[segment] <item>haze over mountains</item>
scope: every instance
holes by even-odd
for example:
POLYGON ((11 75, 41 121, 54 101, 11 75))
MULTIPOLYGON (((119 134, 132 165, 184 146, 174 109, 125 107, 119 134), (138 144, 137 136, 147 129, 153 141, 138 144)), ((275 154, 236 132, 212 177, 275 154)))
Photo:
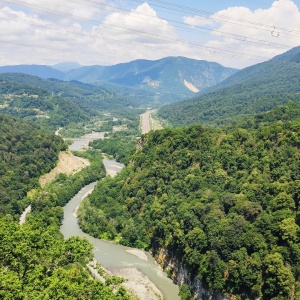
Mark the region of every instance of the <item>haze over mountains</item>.
POLYGON ((64 78, 64 73, 58 70, 48 66, 44 65, 15 65, 13 66, 1 66, 0 69, 0 73, 21 73, 29 75, 37 76, 41 78, 47 79, 48 78, 53 78, 61 80, 64 78))
POLYGON ((146 60, 138 60, 112 66, 95 66, 83 67, 76 63, 64 63, 53 66, 24 65, 0 67, 0 73, 7 72, 33 74, 43 78, 51 77, 52 79, 33 78, 27 75, 5 75, 4 80, 46 90, 54 95, 76 99, 77 103, 84 101, 90 107, 95 105, 99 108, 126 107, 132 106, 137 108, 156 107, 164 106, 159 111, 159 116, 166 120, 174 126, 183 126, 195 123, 207 123, 215 125, 229 123, 238 118, 270 110, 276 105, 285 103, 289 100, 299 101, 300 55, 300 47, 297 47, 268 61, 238 71, 234 69, 226 68, 216 63, 195 60, 182 57, 169 57, 154 61, 146 60), (64 72, 58 70, 53 67, 65 70, 64 72), (69 70, 72 66, 76 69, 69 70))
POLYGON ((191 59, 183 57, 168 57, 156 61, 144 60, 137 60, 130 62, 108 67, 98 66, 85 67, 74 70, 67 73, 65 78, 68 80, 78 80, 84 82, 94 83, 96 82, 107 81, 118 84, 129 86, 154 88, 158 90, 169 90, 171 86, 179 92, 183 93, 189 90, 195 93, 204 88, 212 86, 220 82, 237 71, 234 69, 226 68, 216 63, 191 59))
POLYGON ((45 79, 51 78, 70 81, 74 80, 86 83, 101 85, 106 84, 117 86, 123 86, 133 88, 140 88, 150 92, 156 92, 158 97, 164 96, 163 102, 171 102, 193 96, 196 93, 206 88, 211 87, 222 81, 237 71, 236 69, 228 68, 224 67, 217 63, 196 60, 183 57, 168 57, 156 61, 144 60, 136 60, 128 63, 124 63, 111 66, 93 66, 81 67, 76 63, 64 63, 51 66, 28 65, 8 66, 0 67, 0 73, 17 72, 38 76, 45 79))

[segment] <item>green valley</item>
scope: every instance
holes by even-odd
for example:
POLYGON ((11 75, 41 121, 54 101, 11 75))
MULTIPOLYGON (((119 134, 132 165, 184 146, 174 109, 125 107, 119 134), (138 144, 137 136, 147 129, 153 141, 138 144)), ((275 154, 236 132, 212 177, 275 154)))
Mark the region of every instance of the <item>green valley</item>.
POLYGON ((137 115, 153 102, 153 95, 146 92, 140 91, 133 92, 132 90, 120 89, 104 88, 78 82, 67 82, 50 79, 44 79, 30 75, 7 73, 5 74, 0 74, 0 113, 11 115, 20 118, 33 121, 55 129, 69 125, 74 126, 78 123, 88 123, 90 119, 96 117, 103 120, 99 113, 111 113, 120 117, 127 117, 131 118, 137 115))
MULTIPOLYGON (((124 279, 108 275, 99 267, 100 280, 94 280, 87 264, 102 254, 100 246, 92 252, 93 238, 114 241, 107 244, 119 247, 118 253, 135 256, 119 263, 136 279, 147 282, 143 300, 162 299, 165 294, 158 288, 159 293, 147 285, 152 280, 159 282, 162 271, 153 263, 152 275, 143 272, 151 253, 175 283, 181 286, 178 297, 182 299, 300 300, 300 90, 299 86, 300 70, 299 58, 300 48, 297 47, 266 62, 238 71, 215 64, 181 57, 160 59, 156 61, 140 60, 108 67, 99 66, 79 67, 66 73, 53 71, 50 67, 25 66, 13 67, 57 75, 58 79, 41 78, 27 74, 15 73, 0 74, 0 266, 0 299, 135 299, 130 288, 125 289, 124 279), (66 158, 74 155, 85 167, 72 170, 69 176, 60 170, 46 184, 39 184, 39 178, 57 166, 61 151, 65 151, 65 164, 76 164, 66 158), (76 196, 77 201, 69 212, 80 232, 74 231, 77 236, 64 238, 60 230, 66 219, 65 208, 76 196), (166 128, 157 131, 150 118, 146 126, 140 126, 144 115, 155 114, 166 128), (28 204, 32 208, 23 225, 16 222, 28 204), (107 172, 106 163, 110 156, 122 164, 115 162, 113 173, 107 172), (83 143, 82 151, 66 150, 73 141, 83 143), (197 93, 196 97, 176 102, 197 93), (83 188, 92 185, 88 192, 83 188), (64 76, 73 81, 63 81, 64 76)), ((114 260, 107 248, 107 259, 114 260)), ((176 286, 172 298, 179 292, 176 286)))

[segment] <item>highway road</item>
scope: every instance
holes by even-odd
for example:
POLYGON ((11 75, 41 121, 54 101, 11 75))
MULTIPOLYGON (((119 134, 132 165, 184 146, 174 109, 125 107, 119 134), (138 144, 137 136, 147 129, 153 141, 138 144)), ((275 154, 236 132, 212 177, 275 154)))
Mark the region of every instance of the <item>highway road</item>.
POLYGON ((147 110, 145 113, 141 114, 141 126, 142 134, 144 134, 148 133, 151 129, 151 112, 152 114, 154 110, 147 110))

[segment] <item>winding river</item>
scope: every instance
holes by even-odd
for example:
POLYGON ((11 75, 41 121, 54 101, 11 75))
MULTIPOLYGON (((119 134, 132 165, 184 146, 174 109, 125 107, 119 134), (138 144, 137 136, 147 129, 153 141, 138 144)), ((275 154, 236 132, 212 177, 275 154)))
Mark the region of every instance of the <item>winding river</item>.
MULTIPOLYGON (((178 293, 179 289, 167 276, 165 272, 163 272, 161 268, 150 254, 146 252, 142 253, 147 259, 147 261, 127 252, 130 248, 115 244, 111 242, 94 238, 83 232, 80 228, 78 224, 75 212, 81 201, 93 190, 97 183, 91 183, 80 190, 78 194, 73 197, 64 208, 64 219, 60 229, 65 238, 73 236, 78 236, 87 238, 90 243, 94 246, 94 256, 102 266, 112 273, 118 275, 120 270, 127 270, 127 273, 133 270, 138 270, 150 280, 161 292, 164 300, 178 300, 179 298, 178 293)), ((114 160, 105 159, 104 162, 107 172, 113 176, 121 170, 123 166, 114 160)))

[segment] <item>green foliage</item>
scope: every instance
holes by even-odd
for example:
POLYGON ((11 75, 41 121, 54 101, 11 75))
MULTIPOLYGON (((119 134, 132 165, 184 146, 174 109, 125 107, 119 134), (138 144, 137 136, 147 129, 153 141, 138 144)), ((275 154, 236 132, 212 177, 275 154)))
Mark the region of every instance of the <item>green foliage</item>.
MULTIPOLYGON (((82 122, 87 122, 104 110, 122 117, 127 117, 138 114, 141 103, 141 97, 133 96, 131 93, 127 95, 122 94, 122 89, 118 94, 114 91, 109 91, 104 88, 73 81, 71 82, 65 82, 57 80, 43 79, 33 76, 22 74, 8 74, 0 74, 0 112, 40 123, 53 128, 61 127, 82 122)), ((151 100, 147 99, 146 103, 151 100)))
POLYGON ((295 279, 291 271, 290 266, 285 266, 282 256, 278 253, 273 253, 275 254, 270 254, 266 256, 264 263, 265 266, 264 271, 264 276, 265 280, 264 282, 263 289, 264 299, 271 299, 276 297, 278 299, 286 299, 291 297, 292 292, 292 288, 295 282, 295 279))
POLYGON ((86 262, 90 260, 92 256, 92 246, 85 239, 74 237, 64 240, 62 235, 59 232, 59 227, 53 223, 49 226, 41 221, 40 215, 44 213, 35 213, 22 227, 7 218, 0 218, 0 299, 92 299, 129 300, 131 299, 126 293, 123 288, 119 288, 116 293, 114 291, 121 280, 113 278, 111 283, 104 285, 99 281, 95 280, 91 280, 91 276, 85 267, 86 262))
POLYGON ((180 288, 179 295, 181 299, 182 300, 188 300, 190 299, 192 295, 188 285, 187 284, 183 284, 180 288))
MULTIPOLYGON (((84 239, 72 237, 65 241, 59 231, 60 222, 63 217, 62 206, 84 186, 105 176, 101 153, 96 150, 89 150, 85 152, 76 154, 88 159, 92 164, 83 170, 69 177, 60 173, 55 181, 43 188, 37 188, 39 176, 49 171, 55 166, 59 151, 66 149, 66 145, 61 138, 33 124, 10 117, 0 115, 1 138, 0 145, 0 203, 0 299, 93 299, 130 300, 123 287, 119 286, 121 279, 113 278, 104 285, 99 281, 91 280, 91 276, 86 267, 86 263, 92 258, 92 246, 84 239), (30 201, 32 205, 32 211, 24 225, 20 226, 13 221, 30 201), (24 198, 32 188, 36 190, 24 198)), ((7 93, 5 97, 0 97, 0 102, 6 109, 9 101, 9 108, 13 114, 18 113, 23 117, 31 115, 30 110, 34 111, 37 107, 49 112, 52 125, 65 124, 71 121, 77 121, 81 118, 72 107, 76 106, 72 100, 51 96, 43 90, 35 87, 30 88, 5 81, 0 84, 3 93, 7 93), (60 112, 60 108, 66 112, 60 112)))
POLYGON ((60 137, 56 136, 45 130, 42 130, 39 126, 22 121, 11 117, 0 115, 0 186, 0 216, 7 214, 17 215, 23 210, 25 203, 21 202, 28 191, 38 186, 38 180, 39 176, 49 171, 55 166, 59 151, 65 149, 65 145, 60 137))
POLYGON ((126 118, 131 119, 132 115, 136 118, 139 112, 140 100, 143 97, 132 97, 131 93, 127 96, 119 92, 109 91, 104 88, 74 81, 70 82, 66 82, 57 80, 43 79, 33 76, 22 74, 9 74, 0 74, 0 112, 33 121, 55 129, 59 127, 74 126, 78 123, 88 123, 92 117, 97 117, 104 110, 116 115, 121 118, 126 118))
POLYGON ((85 185, 106 175, 101 160, 101 152, 93 150, 89 150, 80 154, 91 161, 90 166, 72 176, 59 175, 55 181, 49 184, 43 189, 37 189, 32 198, 32 211, 24 224, 21 226, 14 222, 10 214, 0 219, 0 299, 89 299, 128 300, 132 299, 120 285, 122 279, 113 277, 104 284, 97 280, 92 280, 91 275, 86 267, 86 263, 92 259, 92 245, 85 239, 74 237, 65 240, 59 230, 60 222, 63 216, 63 211, 61 207, 85 185))
POLYGON ((2 100, 3 105, 1 108, 1 113, 8 114, 19 118, 23 118, 51 126, 55 128, 66 125, 73 122, 78 122, 88 120, 91 115, 96 115, 92 110, 86 107, 76 99, 64 98, 60 96, 54 96, 46 91, 39 88, 4 81, 0 82, 0 97, 2 100))
MULTIPOLYGON (((112 239, 118 237, 119 242, 125 245, 150 249, 155 253, 160 247, 166 249, 188 269, 192 278, 199 278, 206 288, 214 291, 225 292, 247 299, 285 299, 289 297, 300 278, 299 265, 300 260, 299 227, 299 193, 300 167, 299 144, 300 132, 297 119, 271 122, 273 117, 266 122, 260 122, 252 128, 206 129, 200 126, 194 126, 178 129, 167 129, 143 135, 138 143, 137 150, 131 157, 131 163, 114 179, 108 178, 100 182, 83 207, 79 219, 85 230, 95 236, 106 235, 112 239)), ((264 116, 260 120, 270 117, 264 116)))

